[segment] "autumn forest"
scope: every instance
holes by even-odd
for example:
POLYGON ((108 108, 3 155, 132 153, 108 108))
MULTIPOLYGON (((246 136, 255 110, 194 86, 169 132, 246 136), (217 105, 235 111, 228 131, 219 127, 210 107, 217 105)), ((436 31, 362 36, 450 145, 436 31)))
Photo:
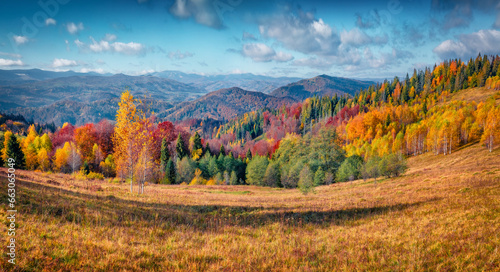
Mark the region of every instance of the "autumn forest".
POLYGON ((499 92, 483 102, 451 99, 462 90, 480 88, 500 91, 500 56, 479 56, 466 62, 459 59, 446 61, 432 68, 416 71, 405 78, 395 78, 359 91, 355 96, 314 96, 301 102, 276 108, 253 111, 223 123, 207 119, 190 119, 174 123, 157 118, 145 102, 124 89, 115 121, 103 119, 100 123, 76 127, 68 123, 55 130, 47 125, 33 124, 28 127, 16 126, 4 117, 0 145, 2 152, 2 164, 7 164, 7 158, 15 158, 20 169, 71 173, 92 179, 110 178, 114 182, 129 182, 131 192, 137 185, 137 191, 143 193, 145 184, 234 185, 246 184, 301 189, 305 194, 316 186, 357 179, 398 176, 406 170, 406 158, 426 153, 442 156, 450 154, 468 143, 479 142, 490 152, 500 144, 500 107, 496 101, 500 96, 499 92))

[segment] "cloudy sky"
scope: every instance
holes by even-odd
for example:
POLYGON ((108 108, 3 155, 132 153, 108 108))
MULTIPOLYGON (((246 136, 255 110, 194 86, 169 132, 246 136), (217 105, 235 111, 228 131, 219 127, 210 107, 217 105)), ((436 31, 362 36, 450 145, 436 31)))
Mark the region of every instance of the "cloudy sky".
POLYGON ((320 74, 360 78, 379 78, 406 74, 414 69, 432 65, 445 59, 458 57, 467 59, 478 54, 500 54, 500 1, 443 0, 303 1, 210 0, 123 0, 119 1, 71 0, 17 0, 0 2, 0 69, 31 69, 89 71, 104 73, 124 73, 134 75, 166 70, 177 70, 188 73, 211 74, 250 73, 274 76, 291 76, 308 77, 320 74))

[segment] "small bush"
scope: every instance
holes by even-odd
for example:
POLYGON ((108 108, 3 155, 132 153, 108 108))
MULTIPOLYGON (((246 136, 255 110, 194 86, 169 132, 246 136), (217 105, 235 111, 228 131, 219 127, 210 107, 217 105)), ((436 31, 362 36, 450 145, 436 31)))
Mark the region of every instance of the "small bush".
POLYGON ((90 179, 104 180, 104 176, 100 173, 93 172, 89 172, 89 174, 87 174, 87 178, 90 179))
POLYGON ((217 185, 217 183, 215 179, 212 178, 210 179, 206 182, 206 185, 210 185, 208 186, 213 185, 217 185))

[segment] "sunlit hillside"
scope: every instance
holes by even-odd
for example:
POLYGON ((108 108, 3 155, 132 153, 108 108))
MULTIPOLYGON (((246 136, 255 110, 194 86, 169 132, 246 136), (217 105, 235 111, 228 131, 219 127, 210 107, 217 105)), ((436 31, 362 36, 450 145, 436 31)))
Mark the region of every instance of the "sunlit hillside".
MULTIPOLYGON (((19 264, 13 271, 213 271, 337 271, 342 270, 405 271, 496 270, 500 264, 500 148, 491 153, 476 143, 445 156, 427 154, 411 158, 409 171, 402 177, 390 179, 363 180, 317 187, 314 193, 304 195, 297 190, 242 186, 195 186, 147 185, 145 195, 130 194, 128 184, 118 184, 96 180, 80 180, 77 176, 18 171, 19 232, 19 264)), ((6 190, 5 168, 2 168, 1 190, 6 190)), ((7 267, 6 260, 2 257, 0 267, 7 267)), ((6 207, 2 206, 1 217, 5 218, 6 207)), ((6 243, 6 236, 1 236, 2 245, 6 243)), ((6 231, 5 224, 1 224, 0 231, 6 231)))

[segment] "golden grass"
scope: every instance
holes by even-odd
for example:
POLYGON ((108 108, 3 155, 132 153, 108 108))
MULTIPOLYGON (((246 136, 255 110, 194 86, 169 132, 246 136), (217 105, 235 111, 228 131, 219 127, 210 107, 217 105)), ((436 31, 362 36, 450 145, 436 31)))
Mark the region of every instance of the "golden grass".
POLYGON ((497 102, 500 100, 500 95, 496 94, 500 94, 499 90, 489 89, 485 87, 477 87, 475 88, 470 88, 462 90, 456 92, 451 95, 450 99, 445 99, 448 101, 452 100, 453 101, 458 101, 473 102, 473 101, 477 103, 481 102, 485 102, 490 97, 494 96, 497 102))
MULTIPOLYGON (((499 270, 500 263, 500 148, 491 153, 476 144, 445 156, 427 154, 410 159, 410 169, 403 177, 373 181, 358 181, 316 188, 316 193, 304 196, 299 191, 248 186, 179 186, 153 185, 147 186, 145 195, 130 194, 128 185, 94 181, 90 185, 69 175, 36 173, 19 170, 18 188, 18 265, 12 268, 3 255, 0 261, 0 268, 6 271, 367 271, 466 271, 499 270)), ((0 216, 4 221, 6 210, 6 188, 5 169, 1 167, 1 203, 0 216)), ((0 224, 0 244, 6 245, 6 224, 0 224)))

